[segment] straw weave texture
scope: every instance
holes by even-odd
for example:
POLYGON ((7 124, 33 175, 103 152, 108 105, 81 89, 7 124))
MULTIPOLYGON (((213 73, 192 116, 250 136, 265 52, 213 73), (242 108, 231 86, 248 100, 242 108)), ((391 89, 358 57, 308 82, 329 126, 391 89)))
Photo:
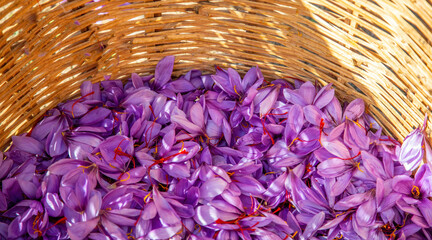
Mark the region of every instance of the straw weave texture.
POLYGON ((163 56, 176 55, 175 76, 194 68, 213 73, 214 65, 234 68, 243 72, 252 66, 258 65, 268 80, 283 78, 316 81, 321 84, 334 83, 338 97, 344 100, 352 100, 359 97, 364 99, 370 112, 389 133, 400 140, 421 123, 426 112, 431 116, 432 88, 432 3, 427 0, 278 0, 259 1, 239 0, 169 0, 151 1, 102 0, 98 1, 82 0, 0 0, 0 149, 4 149, 10 142, 10 137, 29 130, 46 111, 61 102, 79 95, 79 86, 84 80, 101 81, 104 75, 110 75, 114 78, 126 79, 134 72, 141 74, 153 72, 156 64, 163 56))

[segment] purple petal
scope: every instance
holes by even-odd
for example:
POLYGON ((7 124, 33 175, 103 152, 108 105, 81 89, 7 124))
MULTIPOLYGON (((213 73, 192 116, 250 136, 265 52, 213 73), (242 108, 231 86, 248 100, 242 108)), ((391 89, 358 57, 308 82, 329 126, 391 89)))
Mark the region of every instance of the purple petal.
POLYGON ((40 142, 35 139, 31 137, 21 136, 12 136, 13 145, 18 149, 28 153, 39 155, 42 155, 44 150, 44 146, 40 142))
POLYGON ((319 212, 321 213, 316 214, 307 225, 304 231, 303 236, 306 238, 308 238, 314 235, 319 228, 321 227, 324 222, 325 218, 325 213, 323 212, 319 212))
POLYGON ((424 152, 423 147, 424 137, 423 133, 417 129, 412 132, 404 139, 398 159, 401 164, 404 165, 405 169, 409 171, 413 171, 415 169, 419 166, 423 159, 424 152))
POLYGON ((6 211, 8 207, 8 203, 6 198, 4 194, 2 193, 4 192, 0 192, 0 211, 6 211))
POLYGON ((142 89, 138 89, 129 95, 122 101, 122 105, 125 107, 132 105, 137 105, 137 106, 141 105, 146 107, 150 105, 150 104, 156 96, 155 92, 149 89, 145 88, 140 88, 142 89))
POLYGON ((204 111, 200 103, 196 102, 190 109, 190 118, 194 124, 198 126, 199 128, 203 129, 205 125, 204 118, 204 111))
POLYGON ((244 175, 244 176, 235 177, 235 175, 232 179, 237 182, 236 183, 236 184, 241 190, 245 195, 251 195, 255 197, 260 197, 261 195, 265 190, 265 189, 259 181, 254 178, 253 177, 244 175))
POLYGON ((141 77, 137 74, 136 73, 132 73, 131 76, 132 82, 135 88, 139 88, 144 87, 144 84, 141 77))
POLYGON ((388 178, 381 161, 380 161, 374 156, 368 152, 364 151, 361 151, 362 161, 363 159, 363 164, 368 173, 372 174, 375 178, 387 179, 388 178))
POLYGON ((100 224, 107 233, 112 239, 127 239, 127 235, 125 231, 115 224, 107 219, 102 217, 101 222, 101 224, 100 224))
POLYGON ((387 210, 393 207, 396 203, 401 197, 402 195, 399 193, 390 193, 389 195, 385 197, 377 209, 377 211, 382 212, 387 210))
POLYGON ((232 129, 228 121, 224 118, 222 122, 222 131, 225 139, 229 146, 231 143, 231 129, 232 129))
POLYGON ((375 200, 374 198, 370 198, 369 200, 359 206, 356 213, 356 217, 357 223, 361 226, 369 226, 375 222, 376 216, 376 205, 375 200))
POLYGON ((168 88, 172 89, 173 91, 183 93, 193 91, 195 90, 195 86, 189 81, 183 79, 179 79, 179 80, 174 81, 170 83, 169 82, 168 88))
POLYGON ((334 97, 332 101, 326 106, 324 112, 326 112, 329 117, 334 123, 336 125, 340 124, 342 119, 342 109, 340 104, 336 97, 334 97))
POLYGON ((401 193, 405 195, 411 195, 411 191, 414 184, 414 180, 410 177, 405 175, 400 175, 393 178, 392 185, 393 190, 399 193, 401 193))
POLYGON ((156 208, 158 213, 161 218, 160 220, 164 223, 166 224, 173 225, 179 224, 180 220, 180 219, 177 215, 174 210, 166 200, 160 193, 156 188, 153 188, 153 197, 156 208))
POLYGON ((88 111, 79 121, 80 124, 83 125, 90 125, 101 122, 108 117, 111 113, 112 112, 108 109, 103 107, 98 107, 98 108, 88 111))
POLYGON ((308 81, 301 85, 301 86, 299 89, 299 93, 305 100, 307 104, 312 104, 313 100, 314 100, 316 91, 315 87, 312 83, 308 81))
POLYGON ((425 219, 429 226, 430 227, 432 227, 432 201, 426 198, 425 197, 418 205, 418 207, 420 211, 425 219))
POLYGON ((368 200, 370 197, 371 196, 367 193, 361 193, 357 194, 354 194, 346 197, 342 199, 335 204, 334 209, 339 210, 348 210, 349 208, 356 207, 368 200))
POLYGON ((218 218, 217 209, 211 206, 207 205, 203 205, 196 208, 196 214, 194 217, 194 218, 199 225, 204 226, 208 225, 215 222, 218 218))
POLYGON ((47 193, 43 199, 42 202, 44 205, 45 209, 48 213, 49 216, 56 217, 60 216, 62 213, 63 208, 64 204, 60 199, 60 198, 57 193, 47 193))
POLYGON ((200 127, 186 119, 186 118, 180 115, 175 115, 171 116, 171 121, 174 123, 176 123, 184 129, 190 133, 201 133, 202 131, 202 129, 200 127))
POLYGON ((283 90, 283 94, 286 100, 296 105, 303 106, 301 107, 308 105, 305 99, 299 94, 296 91, 286 88, 284 89, 283 90))
POLYGON ((134 226, 136 219, 140 214, 142 210, 134 209, 130 209, 126 208, 124 209, 117 209, 109 211, 105 214, 106 219, 115 224, 121 226, 134 226))
POLYGON ((202 198, 212 198, 219 195, 224 191, 228 184, 227 182, 220 178, 213 178, 206 181, 201 185, 200 189, 200 193, 202 198))
POLYGON ((69 159, 63 159, 56 162, 49 167, 48 170, 50 172, 57 175, 65 175, 69 172, 77 169, 81 166, 87 167, 87 166, 91 165, 91 162, 79 160, 69 159))
POLYGON ((344 112, 343 119, 347 118, 351 120, 355 120, 357 119, 364 113, 365 107, 364 101, 361 99, 355 99, 347 106, 344 112))
POLYGON ((330 153, 340 158, 345 159, 351 158, 350 152, 349 151, 345 144, 340 141, 336 140, 335 140, 331 142, 323 141, 322 142, 323 147, 330 153))
POLYGON ((157 88, 162 88, 167 82, 171 80, 171 75, 172 75, 175 58, 174 56, 167 56, 160 60, 156 66, 155 73, 155 79, 154 83, 157 88))
POLYGON ((147 239, 169 239, 181 230, 182 226, 183 225, 179 224, 178 225, 163 227, 158 228, 151 231, 149 233, 146 238, 147 239))
POLYGON ((285 131, 285 139, 287 143, 288 144, 292 142, 294 138, 298 135, 303 127, 304 123, 304 116, 302 107, 298 105, 294 105, 290 110, 288 116, 285 131))
POLYGON ((67 228, 68 233, 69 237, 73 240, 80 240, 86 238, 86 237, 97 225, 99 221, 99 217, 95 218, 88 221, 82 222, 70 223, 67 228))
POLYGON ((281 85, 277 85, 265 98, 260 104, 259 102, 259 110, 260 118, 264 117, 267 113, 268 114, 273 107, 279 95, 281 85))
POLYGON ((331 159, 324 161, 319 164, 317 168, 318 172, 321 176, 329 178, 341 176, 342 175, 351 169, 353 167, 349 165, 347 160, 344 160, 335 158, 331 158, 331 159))
POLYGON ((152 202, 154 201, 150 202, 145 206, 141 216, 142 219, 147 220, 153 219, 156 216, 157 212, 156 206, 154 202, 152 202))
POLYGON ((319 91, 316 96, 313 103, 316 106, 320 109, 321 109, 326 106, 331 102, 334 97, 335 90, 333 89, 331 89, 332 84, 328 84, 319 91))
POLYGON ((243 86, 241 82, 241 78, 237 71, 231 68, 228 68, 227 72, 228 72, 229 79, 231 84, 237 93, 241 94, 245 91, 244 90, 243 86))

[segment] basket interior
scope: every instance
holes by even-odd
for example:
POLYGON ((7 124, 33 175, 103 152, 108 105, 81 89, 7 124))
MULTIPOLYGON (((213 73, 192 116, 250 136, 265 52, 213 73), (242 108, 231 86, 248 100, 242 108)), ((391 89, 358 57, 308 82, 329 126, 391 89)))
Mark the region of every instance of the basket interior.
POLYGON ((425 114, 431 115, 432 89, 432 48, 431 44, 432 6, 428 1, 316 0, 274 0, 260 1, 238 0, 200 0, 192 1, 180 0, 142 1, 38 0, 20 1, 0 0, 0 141, 0 149, 5 149, 10 142, 10 137, 29 130, 36 121, 48 110, 65 100, 78 96, 80 84, 86 80, 101 81, 106 74, 113 78, 126 79, 134 72, 141 74, 152 73, 158 60, 168 55, 176 55, 175 75, 179 75, 191 69, 200 69, 206 72, 213 72, 215 65, 234 68, 243 72, 252 66, 259 65, 267 80, 284 78, 290 81, 294 78, 313 81, 323 84, 333 83, 339 98, 349 101, 359 97, 365 100, 368 110, 391 135, 400 140, 421 123, 425 114))

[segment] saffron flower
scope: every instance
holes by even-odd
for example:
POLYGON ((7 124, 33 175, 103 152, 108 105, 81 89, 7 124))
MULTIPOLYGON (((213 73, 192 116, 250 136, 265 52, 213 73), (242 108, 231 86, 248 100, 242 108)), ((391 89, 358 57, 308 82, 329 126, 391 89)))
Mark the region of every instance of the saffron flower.
POLYGON ((216 66, 214 74, 204 74, 198 70, 192 70, 177 78, 172 76, 175 56, 167 56, 157 64, 154 75, 142 76, 135 73, 125 82, 107 76, 100 83, 82 82, 80 98, 69 100, 46 112, 28 133, 12 137, 12 144, 6 152, 0 154, 0 178, 2 182, 0 194, 0 238, 5 239, 181 239, 258 239, 262 240, 315 239, 432 239, 432 173, 431 168, 432 152, 425 135, 426 124, 412 132, 402 144, 382 133, 383 128, 365 111, 365 102, 359 98, 349 103, 340 103, 331 84, 322 87, 295 79, 292 85, 281 78, 268 83, 257 65, 242 76, 233 68, 223 69, 216 66), (429 164, 421 164, 425 158, 429 164))

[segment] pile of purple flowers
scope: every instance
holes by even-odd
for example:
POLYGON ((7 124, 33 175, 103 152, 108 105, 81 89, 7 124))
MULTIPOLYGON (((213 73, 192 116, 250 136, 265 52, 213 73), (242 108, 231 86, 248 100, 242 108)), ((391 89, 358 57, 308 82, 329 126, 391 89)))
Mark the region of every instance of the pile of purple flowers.
POLYGON ((142 77, 136 74, 125 84, 120 81, 107 78, 100 83, 84 82, 81 87, 81 97, 61 104, 46 113, 28 134, 12 137, 13 145, 1 156, 0 177, 3 186, 0 195, 0 236, 10 239, 215 239, 432 239, 432 175, 430 166, 432 152, 425 138, 424 126, 412 132, 402 144, 382 134, 382 129, 372 117, 364 112, 365 104, 360 98, 341 106, 329 84, 321 89, 309 82, 295 81, 294 86, 284 80, 266 81, 258 67, 251 68, 243 78, 233 69, 226 70, 216 67, 215 75, 204 75, 195 69, 173 81, 171 77, 175 57, 169 56, 159 62, 154 75, 142 77))

